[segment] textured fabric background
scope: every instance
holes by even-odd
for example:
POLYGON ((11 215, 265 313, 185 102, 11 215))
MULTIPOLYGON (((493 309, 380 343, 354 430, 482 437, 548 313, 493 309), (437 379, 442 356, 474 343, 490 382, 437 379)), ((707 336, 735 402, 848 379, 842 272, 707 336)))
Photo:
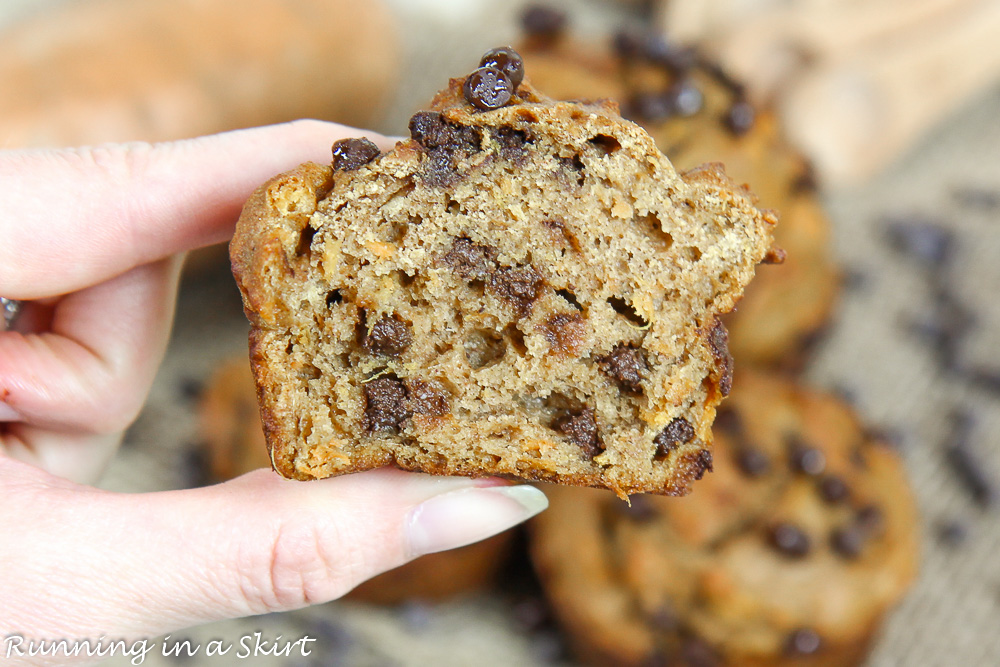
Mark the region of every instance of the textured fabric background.
MULTIPOLYGON (((934 285, 945 285, 974 312, 977 324, 960 348, 966 361, 1000 369, 1000 202, 1000 84, 972 101, 876 178, 859 188, 823 193, 835 226, 836 252, 851 276, 834 324, 805 374, 814 385, 845 391, 871 424, 898 432, 925 519, 922 573, 916 586, 889 621, 869 665, 926 667, 1000 664, 1000 522, 997 509, 981 508, 946 463, 944 453, 953 411, 961 407, 975 414, 972 443, 991 479, 1000 479, 1000 390, 987 391, 941 368, 930 348, 909 323, 930 311, 934 285), (934 281, 925 266, 891 249, 883 223, 886 216, 934 220, 956 233, 954 264, 934 281), (958 520, 968 534, 956 545, 939 539, 939 525, 958 520), (968 187, 980 193, 977 197, 955 195, 968 187)), ((415 603, 391 610, 339 602, 304 611, 216 624, 177 634, 202 643, 215 638, 234 642, 258 630, 265 638, 319 636, 312 659, 252 659, 249 664, 424 665, 543 665, 562 659, 553 635, 524 632, 509 604, 502 597, 485 595, 433 607, 415 603)), ((183 387, 204 378, 219 360, 245 351, 246 325, 234 285, 223 265, 184 282, 173 343, 146 407, 101 486, 127 492, 179 488, 192 483, 190 453, 197 436, 193 404, 183 387)), ((409 56, 398 100, 379 130, 404 134, 406 120, 447 78, 470 70, 485 49, 512 40, 521 2, 392 0, 399 14, 409 56)), ((600 33, 626 19, 620 6, 612 2, 566 0, 550 3, 573 8, 574 24, 582 32, 600 33)), ((0 24, 37 1, 5 0, 0 5, 0 24)), ((190 659, 190 665, 245 664, 233 655, 190 659)), ((172 661, 152 654, 143 664, 162 665, 172 661)), ((107 664, 124 665, 129 661, 117 658, 107 664)))

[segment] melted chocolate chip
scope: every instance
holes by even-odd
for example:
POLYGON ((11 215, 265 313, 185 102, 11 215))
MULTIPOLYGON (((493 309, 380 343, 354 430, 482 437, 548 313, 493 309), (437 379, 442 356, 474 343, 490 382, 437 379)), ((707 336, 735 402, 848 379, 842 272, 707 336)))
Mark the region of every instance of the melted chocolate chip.
POLYGON ((508 46, 493 49, 484 54, 480 62, 480 67, 489 67, 503 72, 507 77, 515 90, 522 83, 524 76, 524 65, 523 60, 519 53, 512 48, 508 46))
POLYGON ((823 452, 817 448, 811 447, 803 442, 796 436, 792 436, 789 440, 789 463, 794 471, 805 474, 815 476, 822 474, 826 467, 826 458, 823 452))
POLYGON ((578 313, 559 313, 549 317, 540 327, 540 331, 554 353, 568 355, 577 355, 584 341, 585 331, 585 319, 578 313))
POLYGON ((432 416, 441 416, 450 413, 450 394, 437 381, 427 381, 420 379, 407 379, 405 383, 411 413, 432 416))
POLYGON ((401 380, 391 375, 377 378, 366 383, 363 390, 365 403, 364 414, 364 427, 367 432, 392 431, 397 431, 404 420, 410 416, 409 412, 406 388, 401 380))
POLYGON ((412 335, 409 326, 394 314, 384 314, 376 322, 363 338, 362 345, 369 353, 391 356, 398 356, 412 343, 412 335))
POLYGON ((480 67, 474 71, 466 78, 463 88, 465 99, 476 108, 484 111, 498 109, 509 103, 514 93, 514 86, 509 78, 502 71, 488 67, 480 67))
POLYGON ((849 496, 849 490, 847 485, 842 478, 832 475, 826 475, 819 482, 819 489, 820 495, 824 501, 830 504, 836 504, 841 503, 847 500, 849 496))
POLYGON ((521 16, 521 26, 525 33, 531 36, 538 37, 553 38, 558 36, 564 29, 567 23, 567 15, 563 12, 549 7, 534 5, 525 9, 521 16))
POLYGON ((519 267, 503 267, 491 274, 487 283, 488 291, 513 308, 519 317, 525 317, 530 313, 535 302, 539 297, 545 281, 535 268, 531 266, 521 266, 519 267))
POLYGON ((332 165, 334 171, 349 171, 357 169, 373 160, 380 155, 380 149, 371 141, 365 138, 350 138, 337 141, 333 144, 332 151, 333 160, 332 165))
POLYGON ((755 121, 755 112, 752 105, 746 99, 739 99, 730 106, 724 117, 724 123, 729 130, 736 136, 742 136, 751 130, 755 121))
POLYGON ((594 410, 590 408, 584 408, 581 410, 567 413, 554 422, 553 428, 563 434, 572 443, 580 448, 585 459, 591 459, 604 450, 600 442, 597 423, 594 410))
POLYGON ((843 557, 849 559, 855 559, 861 554, 868 536, 866 532, 858 524, 854 524, 832 530, 830 537, 830 544, 834 551, 843 557))
POLYGON ((531 139, 525 131, 516 129, 507 125, 498 129, 494 137, 499 145, 500 149, 499 154, 501 158, 517 163, 522 162, 527 155, 526 146, 531 143, 531 139))
POLYGON ((771 527, 769 536, 772 546, 785 556, 796 559, 805 557, 811 551, 811 540, 800 528, 790 523, 782 522, 771 527))
POLYGON ((765 475, 770 470, 770 461, 766 453, 759 448, 747 445, 743 445, 737 450, 736 457, 737 464, 741 471, 748 477, 755 478, 765 475))
POLYGON ((630 346, 623 343, 618 343, 609 354, 597 359, 601 372, 617 383, 621 389, 630 392, 638 393, 642 391, 642 385, 643 373, 649 370, 644 353, 641 349, 630 346))
POLYGON ((722 321, 716 317, 715 323, 709 332, 708 341, 720 373, 719 384, 720 393, 724 396, 728 396, 732 387, 734 361, 732 356, 729 352, 728 341, 728 332, 722 321))
POLYGON ((412 139, 428 149, 442 148, 452 150, 461 150, 474 151, 479 149, 481 135, 477 129, 458 125, 445 121, 441 113, 432 111, 421 111, 412 116, 409 123, 409 129, 412 139))
MULTIPOLYGON (((695 430, 691 424, 683 417, 676 417, 668 423, 654 439, 653 442, 656 447, 657 455, 662 457, 667 455, 681 444, 689 442, 695 437, 695 430)), ((711 465, 711 461, 709 461, 709 468, 711 465)))
POLYGON ((694 462, 693 469, 694 467, 693 478, 695 480, 701 480, 706 472, 713 472, 713 458, 712 453, 708 450, 703 449, 698 452, 697 457, 694 462))
POLYGON ((485 281, 490 277, 496 268, 496 261, 497 249, 493 247, 476 243, 465 237, 455 238, 449 252, 442 257, 441 262, 453 270, 462 278, 467 281, 485 281))
POLYGON ((811 655, 817 652, 821 648, 822 642, 821 638, 817 632, 809 628, 801 628, 792 632, 786 640, 785 649, 786 653, 790 655, 811 655))

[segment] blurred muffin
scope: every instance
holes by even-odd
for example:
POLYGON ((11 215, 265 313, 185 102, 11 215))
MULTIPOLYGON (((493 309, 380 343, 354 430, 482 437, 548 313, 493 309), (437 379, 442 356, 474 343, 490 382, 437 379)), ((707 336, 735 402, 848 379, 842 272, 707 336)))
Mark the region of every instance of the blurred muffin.
POLYGON ((532 553, 539 577, 577 653, 592 665, 857 665, 866 655, 886 612, 898 601, 916 576, 918 555, 917 511, 900 461, 894 452, 867 433, 849 408, 837 400, 768 374, 738 373, 733 391, 716 423, 715 468, 687 498, 633 497, 631 508, 610 494, 595 490, 546 487, 551 507, 532 523, 532 553))
POLYGON ((800 367, 810 346, 821 333, 833 309, 839 289, 839 276, 829 249, 830 224, 822 208, 806 161, 782 139, 777 117, 769 110, 755 109, 744 99, 742 87, 709 63, 703 62, 693 51, 670 46, 652 35, 621 33, 604 45, 574 40, 562 29, 540 36, 530 31, 520 48, 533 85, 558 99, 588 99, 609 98, 619 102, 624 114, 644 126, 678 170, 691 169, 706 162, 722 162, 733 180, 746 183, 759 198, 761 207, 777 210, 780 219, 774 242, 788 253, 782 266, 758 266, 755 280, 726 322, 730 332, 730 349, 737 360, 759 365, 800 367))
MULTIPOLYGON (((213 373, 204 391, 200 407, 200 429, 209 474, 215 481, 224 481, 261 467, 271 467, 258 412, 256 392, 248 361, 241 357, 224 361, 213 373)), ((361 584, 347 595, 347 599, 376 604, 392 605, 411 600, 438 601, 481 590, 491 585, 509 553, 513 534, 510 530, 487 540, 454 550, 429 554, 361 584)))

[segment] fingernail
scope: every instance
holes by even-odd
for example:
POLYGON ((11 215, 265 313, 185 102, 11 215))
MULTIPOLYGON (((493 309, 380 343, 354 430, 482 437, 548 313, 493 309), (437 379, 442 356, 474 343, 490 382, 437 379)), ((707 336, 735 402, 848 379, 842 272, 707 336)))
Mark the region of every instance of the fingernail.
POLYGON ((540 490, 528 485, 471 488, 448 492, 431 498, 415 508, 411 514, 408 526, 408 534, 411 557, 458 547, 478 541, 503 531, 539 513, 548 506, 548 500, 540 490))
POLYGON ((0 402, 0 422, 20 421, 21 417, 13 408, 5 403, 0 402))

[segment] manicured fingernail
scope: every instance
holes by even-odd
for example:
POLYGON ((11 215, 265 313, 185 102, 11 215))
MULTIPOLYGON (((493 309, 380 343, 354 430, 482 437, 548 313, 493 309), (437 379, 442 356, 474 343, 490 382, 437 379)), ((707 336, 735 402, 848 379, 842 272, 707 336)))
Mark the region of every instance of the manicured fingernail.
POLYGON ((21 417, 13 408, 5 403, 0 402, 0 422, 20 421, 21 417))
POLYGON ((412 557, 458 547, 489 537, 528 519, 548 507, 548 500, 539 489, 527 485, 464 489, 448 492, 431 498, 415 508, 411 514, 408 527, 410 551, 412 557))

